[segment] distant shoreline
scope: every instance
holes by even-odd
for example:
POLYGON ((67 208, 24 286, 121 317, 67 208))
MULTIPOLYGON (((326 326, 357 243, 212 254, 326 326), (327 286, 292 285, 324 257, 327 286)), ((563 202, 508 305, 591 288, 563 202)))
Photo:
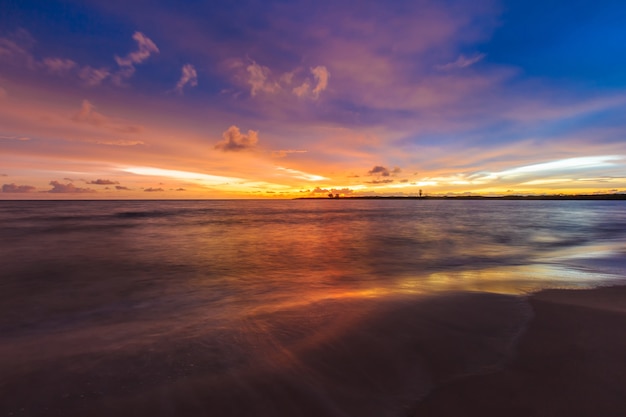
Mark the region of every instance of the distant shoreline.
POLYGON ((263 198, 192 198, 184 199, 160 198, 140 199, 136 198, 120 199, 98 198, 100 199, 88 198, 54 198, 50 199, 44 198, 39 199, 17 198, 2 198, 2 193, 0 193, 0 203, 5 202, 90 202, 105 202, 158 201, 156 202, 173 201, 250 201, 254 200, 263 201, 268 201, 315 200, 560 200, 564 201, 569 200, 602 200, 617 201, 626 200, 626 193, 622 194, 591 194, 569 195, 538 195, 524 196, 520 195, 492 196, 467 195, 463 196, 354 196, 327 197, 263 198))
POLYGON ((357 196, 335 197, 331 198, 327 197, 299 197, 294 200, 324 200, 347 199, 398 199, 421 200, 626 200, 626 194, 602 194, 600 195, 550 195, 528 196, 510 195, 512 196, 424 196, 420 197, 416 196, 357 196))

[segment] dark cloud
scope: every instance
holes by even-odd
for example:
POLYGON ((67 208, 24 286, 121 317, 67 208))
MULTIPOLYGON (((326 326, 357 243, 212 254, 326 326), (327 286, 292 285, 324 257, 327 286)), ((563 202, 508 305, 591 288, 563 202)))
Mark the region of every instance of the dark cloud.
POLYGON ((215 145, 215 148, 226 152, 229 151, 241 151, 251 149, 255 147, 258 141, 258 132, 249 130, 247 134, 242 134, 237 126, 232 125, 223 134, 223 140, 219 142, 215 145))
POLYGON ((366 183, 371 184, 385 184, 394 182, 394 180, 392 179, 384 179, 380 180, 374 180, 366 183))
POLYGON ((117 190, 130 190, 129 188, 124 186, 116 185, 115 188, 117 190))
POLYGON ((344 195, 352 194, 354 191, 348 188, 337 189, 333 188, 329 189, 323 189, 319 187, 317 187, 309 192, 311 193, 312 194, 330 194, 328 193, 344 195))
POLYGON ((368 175, 372 175, 389 176, 391 175, 390 171, 385 167, 381 166, 376 166, 369 171, 368 170, 368 175))
POLYGON ((174 191, 185 191, 187 190, 183 188, 179 188, 174 191))
POLYGON ((100 185, 112 185, 119 184, 119 182, 105 179, 96 179, 98 180, 86 182, 89 184, 100 185))
POLYGON ((49 183, 53 188, 47 192, 52 193, 93 193, 97 191, 87 188, 82 188, 74 186, 72 183, 64 184, 60 183, 57 181, 52 181, 49 183))
POLYGON ((165 190, 162 188, 153 188, 152 187, 144 189, 145 192, 162 192, 165 190))
POLYGON ((401 172, 401 169, 398 167, 396 167, 391 170, 383 166, 374 166, 369 172, 368 170, 368 175, 373 176, 378 176, 387 177, 393 175, 395 175, 401 172))
POLYGON ((33 192, 35 189, 35 187, 26 185, 18 185, 11 183, 13 184, 4 184, 2 187, 2 192, 5 193, 22 193, 33 192))

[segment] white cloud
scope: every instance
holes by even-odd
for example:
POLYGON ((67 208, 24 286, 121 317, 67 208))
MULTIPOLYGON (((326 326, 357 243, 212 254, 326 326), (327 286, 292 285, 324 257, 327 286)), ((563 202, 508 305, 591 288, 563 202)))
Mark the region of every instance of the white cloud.
POLYGON ((283 173, 287 174, 291 177, 311 181, 315 181, 328 180, 329 178, 313 174, 306 173, 301 171, 282 167, 276 167, 277 170, 283 173))
POLYGON ((508 177, 534 173, 541 172, 559 172, 584 169, 608 167, 616 165, 613 161, 621 160, 625 157, 614 155, 607 155, 605 156, 579 157, 560 160, 544 163, 530 165, 511 169, 495 174, 501 177, 508 177))
POLYGON ((465 57, 462 53, 455 61, 445 64, 436 66, 437 69, 446 71, 456 69, 465 68, 470 66, 482 60, 486 55, 483 53, 478 53, 471 57, 465 57))
POLYGON ((239 151, 251 149, 255 147, 258 141, 258 132, 256 131, 249 130, 247 134, 242 134, 237 126, 232 125, 223 134, 223 140, 219 142, 215 145, 215 148, 223 151, 239 151))
POLYGON ((198 85, 197 76, 197 72, 194 66, 190 64, 187 64, 182 67, 182 72, 181 77, 177 84, 175 89, 179 94, 183 94, 183 88, 187 85, 194 87, 198 85))
POLYGON ((128 168, 122 169, 122 171, 138 175, 150 176, 165 177, 188 180, 200 181, 206 184, 217 185, 232 182, 241 182, 242 178, 218 176, 201 173, 165 169, 149 167, 130 167, 128 168))

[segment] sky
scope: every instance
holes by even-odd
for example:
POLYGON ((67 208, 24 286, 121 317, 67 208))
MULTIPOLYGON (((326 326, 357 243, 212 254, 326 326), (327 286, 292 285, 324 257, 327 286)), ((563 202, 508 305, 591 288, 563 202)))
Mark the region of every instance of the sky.
POLYGON ((626 3, 621 0, 412 0, 386 1, 304 0, 226 1, 100 0, 62 1, 0 0, 0 199, 117 199, 278 198, 377 195, 516 195, 626 192, 626 3))

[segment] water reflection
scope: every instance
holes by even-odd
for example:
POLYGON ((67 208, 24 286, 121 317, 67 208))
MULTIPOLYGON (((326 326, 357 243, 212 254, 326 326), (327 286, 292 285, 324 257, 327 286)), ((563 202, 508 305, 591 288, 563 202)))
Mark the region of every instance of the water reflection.
POLYGON ((592 286, 621 279, 626 271, 626 214, 621 202, 485 201, 336 201, 97 202, 0 202, 0 243, 4 255, 0 281, 0 381, 4 394, 0 414, 26 410, 32 415, 50 415, 51 408, 65 415, 194 415, 219 411, 219 415, 331 415, 395 415, 440 380, 497 365, 507 354, 510 344, 528 317, 523 300, 498 294, 520 294, 546 287, 592 286))

